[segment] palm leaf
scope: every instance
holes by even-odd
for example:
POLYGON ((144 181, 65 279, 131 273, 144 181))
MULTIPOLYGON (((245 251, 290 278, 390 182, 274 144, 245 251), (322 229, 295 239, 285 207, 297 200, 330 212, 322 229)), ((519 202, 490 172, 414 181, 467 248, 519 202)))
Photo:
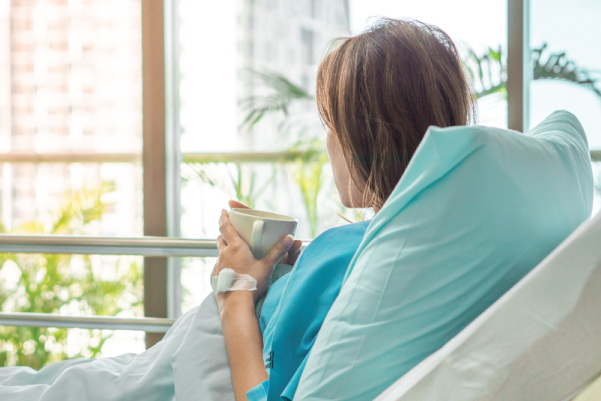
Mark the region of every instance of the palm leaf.
MULTIPOLYGON (((599 78, 594 78, 592 72, 577 65, 575 61, 568 59, 565 52, 546 54, 547 44, 545 43, 539 48, 532 49, 533 80, 552 79, 565 81, 585 87, 601 97, 601 89, 597 86, 600 80, 599 78)), ((471 48, 467 47, 463 62, 475 88, 475 97, 478 98, 495 93, 502 93, 506 95, 507 68, 503 61, 501 47, 497 50, 490 48, 482 54, 476 54, 471 48)))
POLYGON ((251 74, 260 80, 262 86, 272 92, 266 96, 252 96, 242 100, 240 103, 241 108, 247 111, 246 115, 240 127, 250 130, 268 113, 280 111, 287 115, 290 104, 299 100, 314 100, 313 96, 299 86, 293 83, 285 77, 277 73, 264 71, 249 70, 251 74))
POLYGON ((596 86, 599 81, 591 76, 592 72, 577 66, 574 61, 567 58, 565 52, 559 53, 552 53, 543 61, 543 54, 547 48, 546 42, 538 49, 532 50, 532 59, 534 63, 534 67, 533 76, 534 80, 553 79, 565 81, 580 85, 592 91, 601 97, 601 89, 596 86))
POLYGON ((502 61, 502 48, 494 49, 489 47, 485 53, 480 55, 475 53, 473 49, 467 47, 466 54, 463 59, 463 63, 469 75, 474 86, 476 99, 495 93, 506 94, 506 67, 502 61))

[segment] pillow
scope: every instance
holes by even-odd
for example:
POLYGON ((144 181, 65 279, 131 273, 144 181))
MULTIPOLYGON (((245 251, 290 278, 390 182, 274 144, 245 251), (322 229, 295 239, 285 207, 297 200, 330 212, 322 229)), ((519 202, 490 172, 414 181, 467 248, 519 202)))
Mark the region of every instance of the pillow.
POLYGON ((585 222, 529 274, 446 345, 406 374, 378 397, 376 401, 431 401, 443 398, 447 401, 499 401, 532 400, 559 401, 571 399, 574 394, 582 393, 574 401, 601 400, 601 378, 588 387, 592 380, 601 375, 601 266, 601 212, 593 218, 585 222))
POLYGON ((371 400, 421 361, 440 348, 486 309, 534 267, 591 214, 593 189, 589 151, 585 134, 578 120, 570 113, 562 111, 553 114, 527 134, 506 130, 475 126, 469 127, 429 128, 400 181, 380 212, 373 219, 348 269, 342 289, 323 324, 300 381, 295 400, 371 400))

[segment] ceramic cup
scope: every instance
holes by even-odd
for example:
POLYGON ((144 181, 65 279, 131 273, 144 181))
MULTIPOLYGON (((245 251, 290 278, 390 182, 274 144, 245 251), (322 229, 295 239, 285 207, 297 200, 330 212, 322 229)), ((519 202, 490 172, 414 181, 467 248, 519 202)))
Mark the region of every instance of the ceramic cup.
POLYGON ((241 237, 248 245, 256 258, 260 259, 267 255, 272 246, 283 237, 289 234, 294 236, 298 221, 291 217, 279 214, 251 209, 239 208, 234 208, 229 213, 230 220, 233 226, 241 237))

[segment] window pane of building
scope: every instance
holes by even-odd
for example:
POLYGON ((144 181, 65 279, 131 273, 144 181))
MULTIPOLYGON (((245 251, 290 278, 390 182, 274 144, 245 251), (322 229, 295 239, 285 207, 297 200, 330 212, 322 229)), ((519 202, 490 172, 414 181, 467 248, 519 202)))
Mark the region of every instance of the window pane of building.
POLYGON ((112 185, 113 207, 95 229, 97 233, 112 235, 136 235, 141 233, 141 168, 134 162, 141 151, 141 17, 139 0, 109 0, 105 1, 73 0, 50 1, 37 0, 33 1, 1 1, 0 7, 0 125, 1 199, 0 203, 2 223, 8 230, 34 220, 44 225, 50 224, 52 211, 58 207, 66 191, 96 188, 104 182, 112 185), (117 159, 127 163, 111 164, 96 162, 88 164, 86 154, 118 153, 117 159))
MULTIPOLYGON (((141 98, 141 0, 49 0, 5 1, 0 1, 0 231, 23 234, 62 234, 116 236, 142 235, 141 98)), ((142 258, 118 256, 44 255, 0 254, 0 306, 4 312, 40 312, 80 315, 98 314, 142 316, 142 258)), ((0 344, 16 343, 24 331, 1 327, 0 344)), ((89 356, 94 344, 82 340, 79 344, 83 356, 89 356)), ((61 351, 50 359, 68 357, 81 354, 61 351)))
POLYGON ((39 369, 46 365, 66 359, 77 358, 94 358, 116 356, 128 353, 138 353, 144 351, 144 333, 137 331, 126 331, 70 329, 27 327, 20 327, 0 326, 0 366, 29 366, 35 369, 39 369))
MULTIPOLYGON (((143 261, 141 257, 132 256, 39 254, 14 254, 2 253, 0 257, 0 309, 4 312, 24 312, 47 313, 75 316, 103 315, 125 317, 143 317, 143 261)), ((124 331, 112 332, 104 330, 74 330, 46 328, 0 326, 0 366, 26 365, 38 368, 48 363, 72 357, 84 357, 107 356, 144 349, 144 333, 124 331)))
MULTIPOLYGON (((319 120, 314 99, 317 66, 334 38, 361 33, 370 16, 409 17, 438 25, 449 33, 459 46, 464 57, 478 79, 480 70, 485 78, 475 80, 474 86, 479 95, 480 123, 506 128, 507 113, 505 85, 506 45, 506 0, 479 1, 475 0, 446 1, 352 0, 274 0, 202 2, 194 0, 180 0, 180 91, 181 149, 184 155, 181 229, 184 237, 217 238, 219 213, 229 199, 238 199, 255 208, 274 211, 296 217, 299 221, 297 238, 310 239, 329 228, 347 223, 338 213, 355 220, 370 216, 369 212, 359 213, 344 209, 339 201, 324 148, 325 132, 319 120), (250 161, 247 155, 232 155, 232 152, 262 152, 250 161), (471 49, 479 60, 469 59, 471 49), (280 158, 272 152, 284 153, 280 158), (295 151, 298 157, 289 157, 295 151), (293 98, 290 102, 283 94, 293 98)), ((208 278, 214 259, 183 261, 183 288, 184 310, 200 301, 209 290, 208 278)))
POLYGON ((415 1, 401 0, 376 0, 372 1, 350 0, 351 26, 353 34, 360 32, 366 27, 373 16, 382 16, 394 18, 411 18, 439 26, 454 40, 468 66, 474 70, 476 76, 473 80, 474 90, 481 95, 478 102, 479 124, 507 128, 507 112, 506 95, 504 83, 506 79, 505 71, 507 48, 507 0, 491 0, 487 1, 471 0, 446 1, 442 0, 415 1), (471 49, 478 57, 482 64, 483 79, 479 79, 478 66, 468 55, 471 49), (491 51, 500 53, 501 62, 496 62, 487 56, 491 51))
POLYGON ((182 286, 182 312, 184 313, 200 304, 209 294, 213 294, 209 279, 217 258, 211 257, 205 258, 182 258, 181 284, 182 286))
MULTIPOLYGON (((330 40, 336 37, 349 35, 348 6, 345 1, 314 1, 310 2, 270 1, 237 2, 233 0, 217 2, 199 2, 192 0, 180 0, 180 44, 182 153, 187 154, 197 152, 284 152, 296 146, 323 148, 324 131, 318 118, 313 97, 317 65, 330 40), (250 113, 272 102, 274 86, 289 84, 306 96, 287 105, 287 112, 250 113), (219 41, 210 39, 218 32, 219 41), (217 21, 213 15, 221 15, 217 21)), ((239 199, 257 208, 274 210, 297 217, 300 221, 298 235, 307 239, 334 225, 345 223, 334 212, 339 211, 324 153, 324 159, 274 163, 279 158, 269 154, 252 162, 211 163, 202 160, 185 164, 183 168, 184 184, 182 191, 182 234, 189 237, 215 238, 217 234, 216 216, 229 199, 239 199), (300 190, 299 181, 307 182, 305 194, 300 190)), ((184 156, 185 161, 199 160, 184 156)))
MULTIPOLYGON (((555 110, 567 110, 575 114, 581 122, 587 134, 590 149, 601 150, 601 51, 601 26, 598 22, 601 11, 601 3, 593 0, 576 0, 568 3, 557 0, 530 0, 530 47, 534 54, 535 67, 530 87, 530 126, 534 126, 555 110)), ((596 179, 597 193, 594 209, 598 211, 601 207, 601 163, 592 163, 596 179)))

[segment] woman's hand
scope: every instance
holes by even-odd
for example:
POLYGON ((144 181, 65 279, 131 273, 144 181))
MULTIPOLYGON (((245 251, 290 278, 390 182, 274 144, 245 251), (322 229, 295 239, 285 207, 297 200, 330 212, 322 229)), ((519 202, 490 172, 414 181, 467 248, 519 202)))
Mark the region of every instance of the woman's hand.
MULTIPOLYGON (((257 280, 257 291, 235 291, 220 293, 216 296, 221 318, 226 350, 230 367, 236 400, 246 400, 246 392, 262 382, 268 379, 263 359, 263 343, 258 321, 255 314, 255 303, 266 291, 273 269, 278 262, 286 257, 287 263, 298 257, 301 241, 294 241, 290 235, 281 239, 272 247, 267 256, 260 260, 256 259, 248 246, 236 232, 230 221, 228 212, 223 209, 220 220, 220 235, 217 240, 219 258, 213 270, 212 275, 218 275, 220 271, 229 267, 239 274, 248 274, 257 280)), ((230 208, 247 208, 244 204, 234 201, 230 201, 230 208)))
MULTIPOLYGON (((298 240, 294 240, 294 241, 288 252, 284 255, 279 263, 286 264, 294 266, 301 252, 302 241, 298 240)), ((242 203, 235 200, 230 200, 229 205, 231 209, 238 208, 244 208, 249 209, 251 208, 242 203)))
POLYGON ((228 298, 235 299, 249 298, 242 294, 235 294, 248 292, 252 294, 253 305, 266 292, 273 269, 278 262, 286 255, 293 245, 293 238, 289 236, 284 237, 277 242, 263 259, 257 260, 253 255, 249 247, 238 234, 232 225, 230 221, 228 212, 223 209, 220 220, 220 230, 221 234, 217 239, 217 246, 219 253, 219 257, 211 276, 217 276, 223 269, 228 268, 232 269, 239 274, 247 274, 254 278, 257 282, 257 290, 253 291, 235 291, 217 294, 217 299, 221 312, 228 298))

